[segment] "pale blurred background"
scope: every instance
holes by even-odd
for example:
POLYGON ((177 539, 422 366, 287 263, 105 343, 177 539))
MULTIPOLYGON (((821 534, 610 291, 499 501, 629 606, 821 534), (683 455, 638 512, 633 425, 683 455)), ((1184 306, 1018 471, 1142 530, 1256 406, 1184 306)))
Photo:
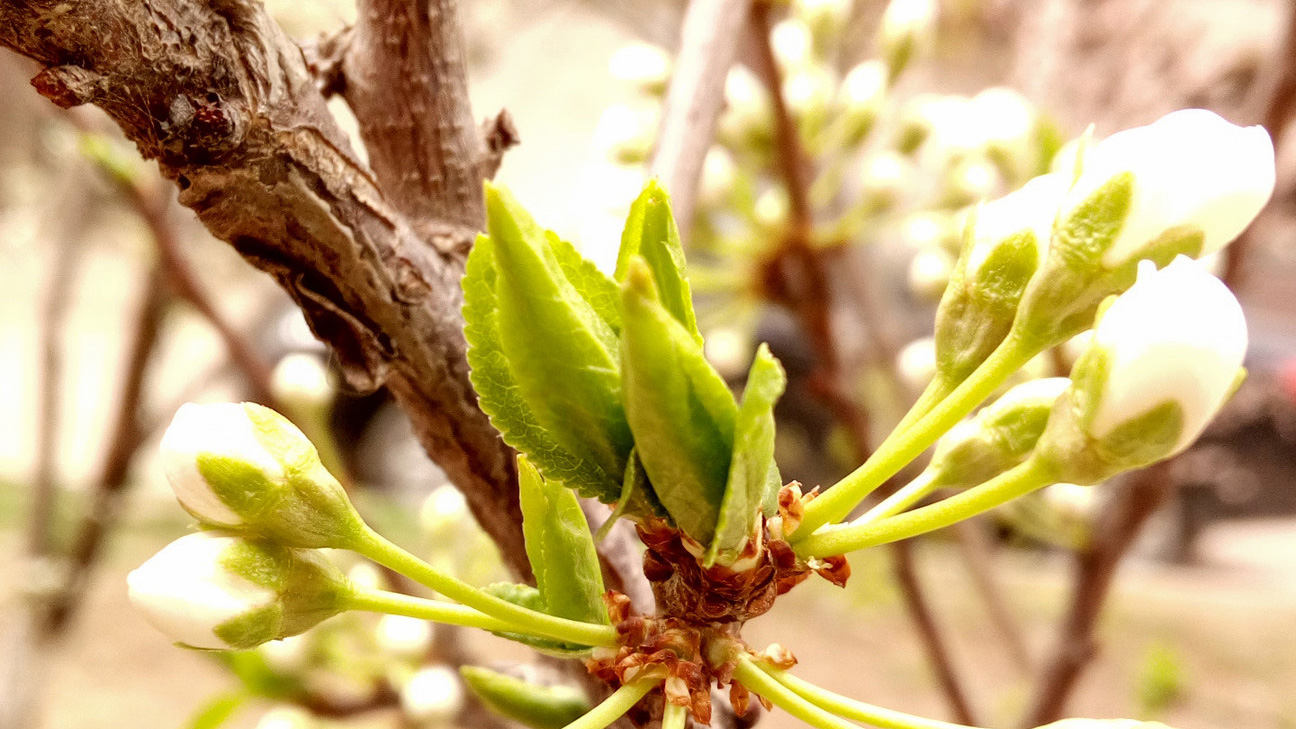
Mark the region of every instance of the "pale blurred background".
MULTIPOLYGON (((1070 706, 1078 715, 1151 717, 1182 729, 1296 727, 1296 419, 1296 229, 1292 225, 1290 145, 1280 145, 1280 186, 1274 203, 1255 229, 1240 290, 1252 327, 1254 379, 1263 386, 1242 417, 1265 421, 1242 439, 1258 450, 1238 450, 1232 440, 1201 465, 1215 479, 1204 498, 1172 500, 1130 558, 1102 626, 1103 650, 1070 706)), ((39 463, 43 341, 57 271, 72 271, 64 321, 52 476, 59 489, 55 536, 67 537, 102 467, 153 245, 147 227, 83 153, 76 126, 26 84, 34 70, 11 53, 0 56, 0 394, 0 632, 24 592, 41 590, 43 568, 22 559, 30 491, 39 463)), ((987 85, 1010 84, 1053 116, 1068 139, 1093 121, 1100 135, 1148 121, 1176 107, 1207 106, 1242 124, 1263 120, 1290 13, 1287 3, 1261 0, 1107 0, 1103 2, 945 0, 936 56, 904 81, 903 92, 974 93, 987 85)), ((677 3, 477 0, 465 4, 476 117, 508 108, 522 137, 498 175, 545 225, 574 240, 594 259, 606 262, 616 243, 604 150, 594 144, 603 109, 632 100, 636 93, 607 72, 609 57, 628 42, 674 42, 680 10, 677 3)), ((153 455, 160 430, 149 437, 130 471, 121 525, 110 535, 80 613, 31 671, 38 688, 39 724, 48 729, 185 726, 207 701, 235 685, 229 673, 207 656, 173 648, 126 606, 123 575, 187 526, 170 496, 153 455)), ((752 644, 781 641, 801 657, 803 676, 867 701, 943 718, 945 709, 883 564, 872 554, 852 558, 856 577, 844 593, 819 584, 799 591, 747 631, 752 644)), ((936 541, 919 547, 922 569, 980 713, 989 726, 1004 726, 1021 711, 1029 683, 1007 655, 952 545, 936 541)), ((290 351, 311 349, 276 288, 177 207, 169 215, 183 250, 220 312, 273 362, 290 351)), ((141 402, 165 422, 167 408, 186 399, 244 399, 250 394, 208 321, 181 303, 166 311, 141 402)), ((359 405, 366 431, 340 430, 353 476, 387 496, 374 499, 409 513, 441 478, 403 432, 399 415, 359 405)), ((1029 648, 1042 654, 1067 596, 1069 561, 1064 552, 1036 547, 999 552, 997 570, 1029 648)), ((307 40, 349 21, 354 9, 346 0, 268 3, 292 36, 307 40)), ((874 253, 879 276, 903 277, 909 252, 874 253)), ((229 721, 231 727, 254 727, 270 702, 253 702, 229 721)), ((490 662, 517 651, 486 637, 469 644, 490 662)), ((398 726, 394 708, 349 720, 355 726, 398 726)), ((151 185, 157 171, 141 164, 133 173, 151 185)), ((407 515, 390 518, 394 530, 414 530, 407 515)), ((101 115, 89 109, 84 123, 102 127, 101 115)), ((796 726, 778 714, 763 726, 796 726)), ((930 322, 930 309, 918 309, 914 319, 930 322)))

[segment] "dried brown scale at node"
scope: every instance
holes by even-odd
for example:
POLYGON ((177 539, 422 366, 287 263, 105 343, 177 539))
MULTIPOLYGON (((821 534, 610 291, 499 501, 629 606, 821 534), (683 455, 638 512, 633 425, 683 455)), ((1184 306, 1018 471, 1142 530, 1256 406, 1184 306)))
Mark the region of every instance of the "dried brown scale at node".
MULTIPOLYGON (((739 634, 744 621, 768 612, 776 598, 816 572, 836 585, 845 585, 850 567, 843 556, 802 561, 782 537, 800 524, 805 502, 817 496, 817 489, 804 496, 795 481, 780 489, 778 515, 762 521, 759 539, 751 539, 735 563, 749 566, 739 572, 723 564, 704 569, 698 559, 701 547, 662 519, 653 519, 636 525, 646 549, 643 572, 652 584, 660 615, 652 618, 634 614, 629 598, 611 590, 604 597, 611 623, 617 627, 620 645, 617 649, 597 649, 586 664, 590 674, 614 687, 649 677, 662 678, 662 685, 643 698, 628 715, 638 725, 660 718, 663 700, 689 709, 695 721, 707 725, 711 716, 711 687, 729 688, 729 700, 736 714, 743 717, 750 709, 753 693, 732 680, 739 655, 751 653, 739 634)), ((763 662, 789 668, 797 661, 784 647, 774 644, 758 655, 763 662)), ((756 696, 768 708, 765 698, 756 696)))

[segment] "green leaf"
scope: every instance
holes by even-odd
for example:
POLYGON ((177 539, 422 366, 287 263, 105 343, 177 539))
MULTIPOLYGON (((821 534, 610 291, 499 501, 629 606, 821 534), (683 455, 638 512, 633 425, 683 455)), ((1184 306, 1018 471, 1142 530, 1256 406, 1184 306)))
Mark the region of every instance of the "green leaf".
POLYGON ((604 588, 599 560, 586 518, 574 493, 557 480, 545 480, 524 456, 517 459, 525 548, 548 614, 585 622, 605 624, 609 621, 606 606, 603 600, 604 588))
POLYGON ((495 293, 498 275, 494 258, 493 244, 488 236, 479 237, 468 258, 462 285, 464 296, 465 335, 469 345, 467 356, 470 367, 470 379, 479 397, 480 406, 509 445, 526 454, 547 477, 560 480, 583 495, 608 503, 616 499, 620 489, 620 479, 611 479, 593 462, 575 455, 558 444, 538 422, 519 390, 500 342, 497 321, 497 299, 495 293))
POLYGON ((659 292, 662 305, 692 336, 698 344, 702 345, 702 338, 696 322, 689 282, 685 273, 685 259, 676 224, 671 210, 669 196, 656 179, 651 177, 631 207, 622 236, 615 276, 618 282, 624 282, 631 260, 640 255, 648 264, 659 292))
POLYGON ((626 412, 635 440, 635 448, 651 483, 653 492, 679 529, 703 545, 711 543, 724 494, 732 451, 737 405, 722 378, 705 359, 701 347, 686 329, 664 309, 657 297, 651 271, 642 258, 634 257, 629 263, 622 288, 623 318, 621 350, 626 412))
MULTIPOLYGON (((559 640, 505 631, 491 631, 494 635, 526 645, 544 654, 564 658, 580 657, 587 656, 592 649, 587 646, 565 643, 559 640)), ((545 600, 538 589, 529 585, 517 583, 493 583, 483 588, 484 592, 517 605, 539 612, 546 612, 545 600)))
POLYGON ((187 729, 216 729, 226 723, 241 709, 246 706, 252 696, 246 691, 238 690, 220 694, 205 703, 186 724, 187 729))
POLYGON ((777 494, 777 467, 774 461, 775 427, 773 408, 786 387, 786 377, 782 366, 770 352, 766 344, 761 344, 750 369, 735 424, 732 455, 725 492, 714 537, 708 550, 704 564, 709 567, 717 561, 729 565, 739 556, 747 539, 755 530, 762 512, 777 494), (769 493, 774 483, 774 494, 769 493))
POLYGON ((632 442, 621 401, 621 380, 616 333, 566 277, 547 236, 526 211, 504 189, 488 184, 486 192, 488 226, 498 277, 496 288, 498 338, 518 391, 537 421, 559 445, 578 457, 595 463, 614 484, 620 480, 632 442))
POLYGON ((619 333, 621 327, 620 304, 620 294, 616 283, 599 270, 595 264, 582 256, 570 242, 564 240, 552 231, 545 230, 545 235, 551 251, 563 273, 576 291, 582 296, 598 316, 614 332, 619 333))
POLYGON ((540 686, 484 668, 465 666, 459 669, 466 685, 485 707, 503 717, 514 720, 534 729, 562 729, 589 711, 592 705, 584 693, 571 686, 540 686))

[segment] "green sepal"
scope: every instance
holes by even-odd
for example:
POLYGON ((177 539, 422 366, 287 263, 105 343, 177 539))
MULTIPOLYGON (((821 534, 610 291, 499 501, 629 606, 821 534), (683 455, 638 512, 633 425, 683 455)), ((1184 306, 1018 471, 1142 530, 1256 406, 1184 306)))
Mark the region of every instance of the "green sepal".
POLYGON ((705 358, 701 346, 659 303, 650 267, 642 258, 632 257, 622 286, 623 318, 621 353, 626 414, 634 436, 636 449, 657 498, 680 530, 701 544, 709 544, 714 534, 725 492, 731 458, 737 406, 725 382, 705 358))
POLYGON ((609 620, 606 606, 603 600, 604 586, 599 560, 587 521, 574 492, 556 480, 546 480, 523 455, 517 459, 525 548, 544 604, 546 613, 583 622, 607 624, 609 620))
MULTIPOLYGON (((526 645, 544 654, 563 658, 582 657, 588 655, 592 649, 587 646, 567 643, 554 639, 504 631, 491 631, 494 635, 526 645)), ((483 588, 484 592, 514 604, 539 612, 546 612, 545 599, 537 588, 525 584, 500 582, 487 585, 483 588)))
POLYGON ((1033 231, 1023 230, 998 243, 979 267, 973 281, 967 278, 968 259, 973 248, 974 217, 967 226, 967 241, 937 310, 934 335, 938 376, 951 388, 961 383, 1001 344, 1011 329, 1024 291, 1039 265, 1039 243, 1033 231))
POLYGON ((650 178, 641 193, 631 206, 623 232, 618 255, 615 277, 618 282, 624 282, 632 259, 636 256, 642 257, 651 269, 662 305, 692 336, 700 346, 703 339, 698 328, 688 279, 685 273, 685 258, 677 227, 671 209, 669 196, 656 178, 650 178))
POLYGON ((459 670, 465 684, 487 709, 505 718, 513 720, 533 729, 562 729, 589 711, 592 705, 582 691, 570 686, 541 686, 481 667, 463 666, 459 670))
POLYGON ((1202 230, 1191 226, 1179 226, 1165 230, 1158 238, 1140 247, 1138 253, 1111 270, 1103 266, 1101 258, 1119 234, 1129 210, 1133 193, 1133 173, 1126 172, 1115 176, 1076 207, 1067 218, 1057 223, 1047 258, 1022 295, 1018 318, 1014 326, 1021 338, 1039 351, 1060 343, 1092 326, 1099 306, 1108 296, 1126 291, 1136 280, 1139 260, 1152 260, 1159 269, 1179 255, 1199 257, 1204 241, 1202 230))
MULTIPOLYGON (((1025 461, 1031 454, 1045 429, 1054 403, 1031 402, 997 411, 993 405, 982 411, 973 422, 975 429, 968 437, 956 440, 945 438, 938 442, 928 469, 932 477, 930 484, 932 488, 965 489, 985 482, 1025 461)), ((960 432, 951 430, 950 436, 960 432)))
MULTIPOLYGON (((582 495, 608 503, 614 500, 619 490, 618 481, 609 478, 594 462, 576 455, 557 443, 540 424, 524 399, 514 378, 499 338, 496 290, 498 276, 491 238, 481 235, 469 255, 463 280, 465 331, 470 380, 479 397, 479 404, 507 444, 528 456, 546 477, 559 480, 582 495)), ((601 300, 592 284, 586 287, 595 301, 601 300)), ((570 247, 560 241, 552 246, 557 252, 570 247)), ((557 255, 560 261, 570 258, 564 252, 557 255)), ((578 270, 568 276, 579 276, 579 266, 568 266, 578 270)), ((614 296, 620 296, 611 283, 614 296)))
POLYGON ((568 278, 547 235, 506 190, 486 184, 487 223, 496 265, 496 324, 499 342, 520 396, 549 436, 567 451, 598 466, 614 486, 620 479, 632 442, 621 401, 621 381, 616 332, 568 278))
POLYGON ((735 423, 732 454, 724 497, 713 537, 703 563, 707 568, 717 562, 730 564, 739 557, 749 537, 753 535, 767 504, 777 498, 777 487, 770 493, 771 486, 780 480, 774 458, 775 432, 774 406, 786 387, 786 376, 780 362, 770 353, 767 344, 761 343, 750 369, 735 423))
POLYGON ((313 549, 293 549, 273 541, 248 539, 239 541, 224 552, 220 561, 221 567, 253 584, 267 589, 276 594, 273 602, 226 621, 214 629, 215 635, 235 649, 251 648, 268 641, 297 635, 342 611, 349 585, 339 569, 320 552, 313 549))
POLYGON ((1077 362, 1072 372, 1073 386, 1057 402, 1035 452, 1058 475, 1056 480, 1085 485, 1097 484, 1122 472, 1152 464, 1170 456, 1183 430, 1184 419, 1182 407, 1176 402, 1167 400, 1122 423, 1099 439, 1088 435, 1110 373, 1110 354, 1102 348, 1091 348, 1077 362))

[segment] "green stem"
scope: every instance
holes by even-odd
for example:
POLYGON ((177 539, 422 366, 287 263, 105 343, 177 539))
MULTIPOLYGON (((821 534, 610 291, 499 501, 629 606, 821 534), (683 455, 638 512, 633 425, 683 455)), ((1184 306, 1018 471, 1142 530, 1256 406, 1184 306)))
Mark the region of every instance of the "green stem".
POLYGON ((622 716, 650 691, 663 681, 659 678, 646 678, 623 685, 591 710, 566 726, 564 729, 604 729, 622 716))
POLYGON ((661 729, 685 729, 687 721, 688 707, 678 705, 667 700, 665 704, 664 713, 661 725, 661 729))
POLYGON ((873 725, 882 729, 977 729, 974 727, 926 718, 876 706, 845 697, 827 690, 796 677, 783 670, 762 666, 763 670, 772 678, 807 701, 841 717, 873 725))
POLYGON ((550 615, 525 608, 491 595, 434 568, 422 560, 366 527, 363 534, 350 549, 414 580, 447 597, 507 623, 512 631, 544 636, 568 642, 591 646, 614 647, 619 644, 617 630, 609 625, 597 625, 550 615))
POLYGON ((929 469, 925 471, 912 481, 848 524, 853 527, 869 524, 894 515, 900 513, 913 504, 930 494, 938 488, 935 472, 929 469))
POLYGON ((802 522, 790 540, 794 544, 808 539, 815 530, 827 523, 839 521, 874 490, 912 461, 992 393, 1035 354, 1032 347, 1022 345, 1022 340, 1010 335, 980 367, 927 414, 907 429, 894 432, 867 461, 824 493, 807 504, 802 522))
POLYGON ((776 681, 748 656, 739 658, 733 677, 751 691, 758 694, 788 713, 818 729, 859 729, 856 725, 834 715, 805 699, 776 681))
POLYGON ((928 506, 868 524, 830 527, 794 545, 797 554, 804 557, 819 557, 842 554, 864 548, 897 541, 939 529, 988 510, 1006 502, 1054 482, 1056 473, 1050 468, 1033 458, 983 484, 928 506))
POLYGON ((386 591, 355 588, 345 599, 345 609, 405 616, 447 624, 500 632, 524 632, 517 626, 460 604, 422 598, 386 591))
POLYGON ((938 372, 929 383, 901 420, 892 430, 893 435, 906 431, 928 414, 932 409, 953 392, 954 386, 938 372))

